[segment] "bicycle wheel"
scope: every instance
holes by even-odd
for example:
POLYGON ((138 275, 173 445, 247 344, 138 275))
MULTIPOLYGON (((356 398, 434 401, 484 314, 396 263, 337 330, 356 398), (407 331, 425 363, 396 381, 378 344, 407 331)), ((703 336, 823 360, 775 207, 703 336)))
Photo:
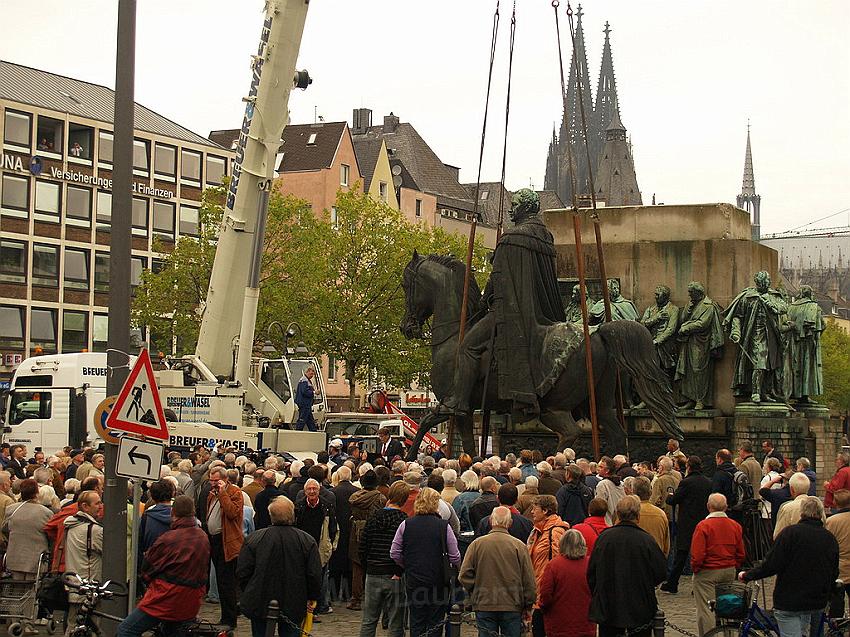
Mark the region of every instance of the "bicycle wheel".
POLYGON ((722 625, 716 627, 705 633, 704 637, 739 637, 740 633, 740 626, 732 625, 722 625))

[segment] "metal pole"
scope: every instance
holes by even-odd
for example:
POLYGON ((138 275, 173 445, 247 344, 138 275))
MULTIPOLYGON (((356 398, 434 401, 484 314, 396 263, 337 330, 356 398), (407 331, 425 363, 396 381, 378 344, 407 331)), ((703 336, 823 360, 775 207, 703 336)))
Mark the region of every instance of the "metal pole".
MULTIPOLYGON (((130 340, 130 274, 134 100, 136 7, 136 0, 119 0, 118 9, 114 131, 114 153, 113 188, 110 243, 110 284, 107 365, 110 373, 107 377, 107 395, 117 395, 129 374, 128 359, 130 340)), ((118 451, 116 445, 107 444, 105 452, 104 525, 103 553, 111 558, 104 561, 102 578, 119 582, 127 582, 126 563, 127 543, 126 539, 127 481, 115 475, 118 451)), ((104 612, 115 615, 121 615, 127 606, 120 597, 103 601, 104 612)), ((104 634, 115 634, 115 622, 103 619, 104 634)))
POLYGON ((277 600, 271 600, 268 605, 266 620, 266 629, 264 633, 264 637, 274 637, 277 631, 277 626, 280 614, 279 604, 277 600))
POLYGON ((140 519, 139 512, 141 501, 141 480, 135 479, 133 485, 133 506, 131 524, 131 556, 130 558, 131 570, 129 574, 128 601, 128 613, 134 609, 136 604, 137 584, 138 571, 137 567, 138 563, 140 519))
POLYGON ((585 345, 585 356, 589 407, 592 427, 592 441, 595 460, 600 458, 600 449, 598 425, 596 406, 595 385, 592 356, 592 351, 588 321, 585 269, 584 257, 581 240, 581 222, 578 211, 573 208, 573 221, 577 260, 577 268, 579 280, 583 333, 585 345))
POLYGON ((454 603, 449 613, 449 634, 452 637, 460 637, 462 617, 462 610, 460 605, 454 603))

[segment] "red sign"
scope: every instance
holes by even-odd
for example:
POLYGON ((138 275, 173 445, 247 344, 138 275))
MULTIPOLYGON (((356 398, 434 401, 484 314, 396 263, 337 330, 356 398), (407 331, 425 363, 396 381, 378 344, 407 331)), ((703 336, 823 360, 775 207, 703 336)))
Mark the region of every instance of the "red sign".
POLYGON ((123 386, 119 395, 106 420, 106 427, 111 430, 124 432, 167 441, 169 434, 153 372, 150 356, 146 349, 142 349, 136 362, 123 386))

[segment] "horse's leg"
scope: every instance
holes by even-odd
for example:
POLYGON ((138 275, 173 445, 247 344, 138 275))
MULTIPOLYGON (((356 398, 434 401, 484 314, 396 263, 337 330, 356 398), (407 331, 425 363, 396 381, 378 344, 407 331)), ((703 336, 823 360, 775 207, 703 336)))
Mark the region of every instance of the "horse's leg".
POLYGON ((457 416, 456 423, 460 431, 462 441, 463 451, 473 457, 478 455, 475 449, 475 442, 473 432, 473 424, 471 416, 457 416))
POLYGON ((625 452, 625 434, 618 420, 615 407, 617 386, 616 377, 616 368, 600 357, 599 364, 600 374, 596 374, 597 356, 594 356, 594 374, 597 378, 596 389, 597 420, 605 435, 606 440, 605 451, 608 455, 614 455, 625 452))
POLYGON ((570 412, 562 410, 548 410, 542 412, 539 417, 540 422, 546 427, 558 435, 557 449, 560 451, 569 447, 572 447, 579 436, 580 430, 570 412))

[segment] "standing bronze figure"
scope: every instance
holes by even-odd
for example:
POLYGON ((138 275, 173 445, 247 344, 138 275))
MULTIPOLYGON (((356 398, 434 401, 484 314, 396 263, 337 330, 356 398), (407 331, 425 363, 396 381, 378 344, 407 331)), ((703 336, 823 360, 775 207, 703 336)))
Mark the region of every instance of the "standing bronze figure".
POLYGON ((686 401, 682 408, 700 410, 713 404, 713 380, 715 363, 722 355, 722 350, 725 340, 722 328, 719 308, 707 295, 701 283, 694 281, 688 285, 689 304, 682 310, 681 322, 677 336, 679 350, 675 378, 679 383, 679 393, 686 401))

